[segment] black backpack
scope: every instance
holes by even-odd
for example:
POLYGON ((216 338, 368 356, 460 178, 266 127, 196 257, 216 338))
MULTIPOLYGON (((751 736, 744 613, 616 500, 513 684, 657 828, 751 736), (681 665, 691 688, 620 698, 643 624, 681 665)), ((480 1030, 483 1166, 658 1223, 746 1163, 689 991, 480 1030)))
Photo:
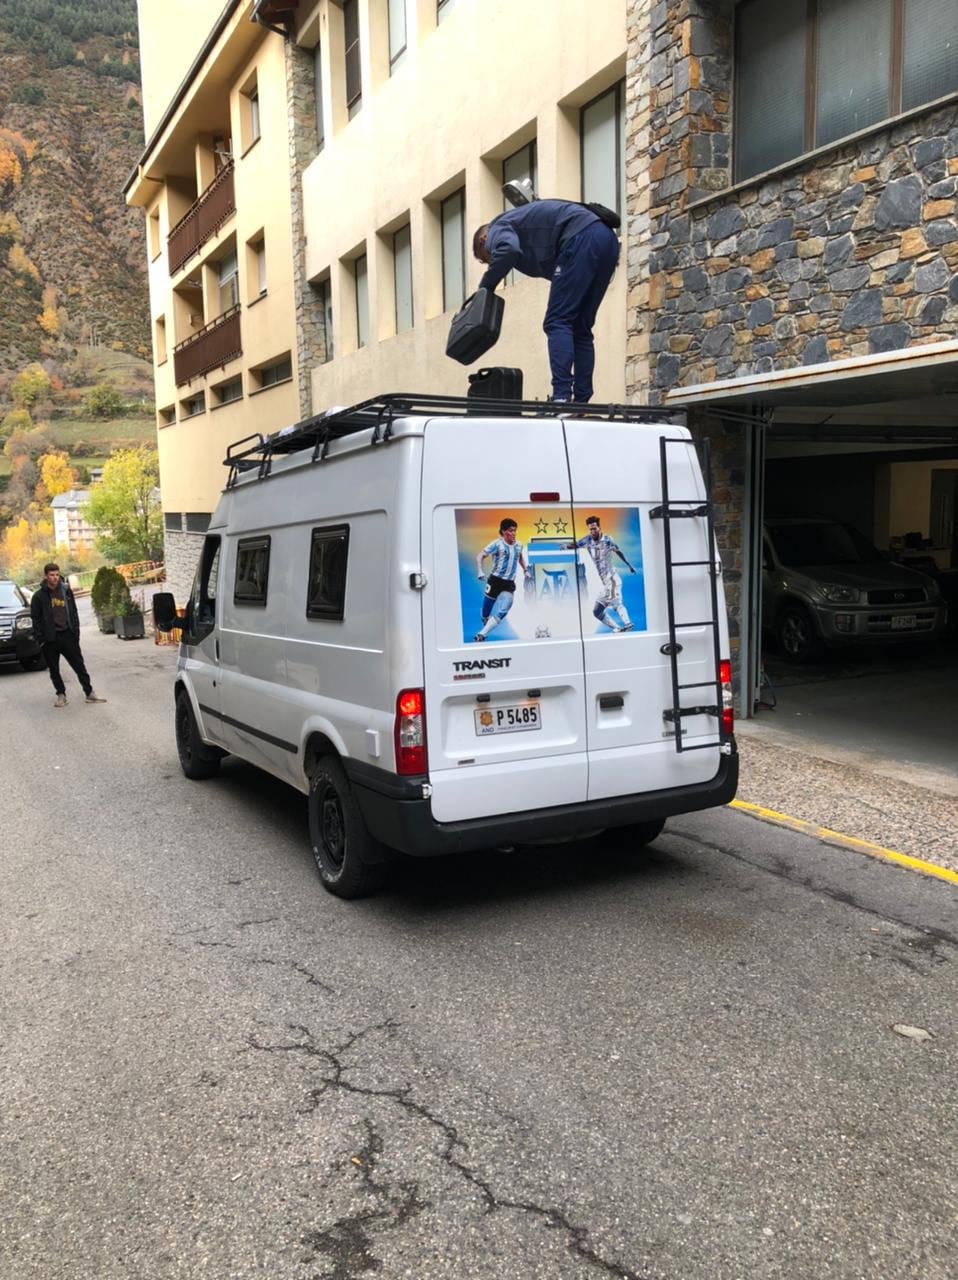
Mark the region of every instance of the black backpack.
POLYGON ((584 206, 597 216, 608 228, 615 230, 619 230, 621 226, 621 219, 618 213, 598 202, 582 202, 584 206))

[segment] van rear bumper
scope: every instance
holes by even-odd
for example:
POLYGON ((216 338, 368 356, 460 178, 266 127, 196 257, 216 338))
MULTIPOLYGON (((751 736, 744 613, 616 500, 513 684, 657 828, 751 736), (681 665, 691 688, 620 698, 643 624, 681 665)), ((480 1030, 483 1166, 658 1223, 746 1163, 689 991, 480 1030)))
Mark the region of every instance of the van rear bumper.
POLYGON ((343 761, 369 833, 385 845, 412 856, 433 856, 466 852, 507 844, 540 843, 609 828, 650 821, 728 804, 735 796, 738 779, 738 757, 733 746, 732 755, 722 756, 718 773, 708 782, 683 787, 453 823, 440 823, 433 820, 430 801, 421 797, 422 779, 405 789, 401 779, 383 773, 381 782, 368 767, 349 769, 350 761, 343 761))

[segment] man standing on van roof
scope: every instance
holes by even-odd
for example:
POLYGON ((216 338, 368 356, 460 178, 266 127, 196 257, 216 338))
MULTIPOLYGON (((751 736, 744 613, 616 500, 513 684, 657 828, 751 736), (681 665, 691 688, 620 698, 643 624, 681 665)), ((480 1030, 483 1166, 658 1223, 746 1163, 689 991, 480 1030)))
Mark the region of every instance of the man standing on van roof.
POLYGON ((482 608, 482 627, 474 637, 474 641, 485 641, 488 634, 501 623, 510 610, 514 601, 515 581, 519 566, 528 574, 523 545, 517 541, 517 522, 510 517, 500 522, 498 539, 491 542, 478 553, 476 560, 479 581, 486 581, 485 596, 482 608), (484 561, 487 556, 492 556, 491 571, 487 580, 484 570, 484 561))
POLYGON ((66 690, 59 668, 61 655, 65 658, 78 677, 87 703, 104 703, 106 699, 96 696, 83 660, 79 640, 80 624, 74 596, 70 587, 62 581, 59 566, 53 562, 44 566, 44 581, 31 599, 31 613, 35 635, 42 645, 42 650, 56 693, 55 708, 67 706, 66 690))
POLYGON ((593 333, 596 315, 618 263, 619 243, 616 234, 592 210, 576 202, 550 199, 538 200, 507 211, 477 229, 472 242, 475 258, 489 266, 478 286, 494 290, 512 268, 531 276, 552 281, 543 327, 547 336, 554 401, 584 403, 592 399, 595 356, 593 333))

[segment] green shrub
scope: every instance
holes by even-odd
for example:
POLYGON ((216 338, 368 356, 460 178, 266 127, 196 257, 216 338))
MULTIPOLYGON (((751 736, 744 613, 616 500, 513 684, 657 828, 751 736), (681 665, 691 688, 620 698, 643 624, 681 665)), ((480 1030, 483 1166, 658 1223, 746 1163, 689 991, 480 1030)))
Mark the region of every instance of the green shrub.
POLYGON ((91 602, 94 612, 100 616, 112 616, 116 611, 114 606, 115 598, 122 595, 124 590, 129 597, 129 590, 124 578, 113 567, 103 566, 97 571, 91 591, 91 602))
POLYGON ((84 400, 84 407, 87 413, 95 417, 104 418, 118 417, 123 411, 125 406, 123 398, 112 384, 104 382, 98 384, 88 392, 84 400))

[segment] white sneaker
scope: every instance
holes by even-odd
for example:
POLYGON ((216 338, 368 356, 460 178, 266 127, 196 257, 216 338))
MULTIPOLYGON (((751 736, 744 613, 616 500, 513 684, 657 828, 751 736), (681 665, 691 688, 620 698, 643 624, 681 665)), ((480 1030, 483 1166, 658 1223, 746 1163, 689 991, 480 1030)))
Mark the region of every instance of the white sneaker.
POLYGON ((68 705, 67 697, 66 694, 58 694, 54 703, 54 707, 58 709, 68 705))

